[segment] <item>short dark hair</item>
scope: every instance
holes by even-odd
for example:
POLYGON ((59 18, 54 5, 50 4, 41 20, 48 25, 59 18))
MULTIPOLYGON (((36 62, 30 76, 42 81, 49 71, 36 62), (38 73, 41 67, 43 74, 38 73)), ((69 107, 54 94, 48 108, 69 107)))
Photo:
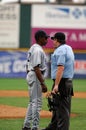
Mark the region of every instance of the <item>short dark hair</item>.
POLYGON ((43 37, 48 38, 50 36, 48 35, 47 35, 45 31, 41 30, 38 30, 35 34, 35 40, 38 41, 40 37, 43 37))

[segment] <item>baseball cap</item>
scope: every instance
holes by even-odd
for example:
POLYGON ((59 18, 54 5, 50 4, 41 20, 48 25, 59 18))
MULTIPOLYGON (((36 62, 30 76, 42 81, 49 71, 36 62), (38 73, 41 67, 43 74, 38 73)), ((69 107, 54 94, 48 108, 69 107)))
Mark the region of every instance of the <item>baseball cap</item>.
POLYGON ((46 32, 42 30, 38 30, 35 34, 35 39, 38 39, 39 37, 43 37, 47 38, 50 37, 50 36, 46 34, 46 32))
POLYGON ((53 37, 51 37, 52 40, 56 39, 61 41, 65 41, 65 34, 61 32, 56 32, 58 33, 55 33, 53 37))

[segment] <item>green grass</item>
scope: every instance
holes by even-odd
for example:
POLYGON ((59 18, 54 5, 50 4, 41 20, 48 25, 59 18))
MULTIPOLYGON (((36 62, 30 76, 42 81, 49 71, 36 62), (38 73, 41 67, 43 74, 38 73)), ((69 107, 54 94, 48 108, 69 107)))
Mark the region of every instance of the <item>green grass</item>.
MULTIPOLYGON (((23 123, 24 119, 0 119, 0 130, 21 130, 23 123)), ((70 123, 70 130, 86 130, 86 117, 74 117, 76 118, 71 118, 70 123)), ((40 128, 45 128, 48 124, 50 121, 50 119, 48 118, 41 118, 40 121, 40 128)))
POLYGON ((74 79, 73 81, 74 91, 81 92, 86 92, 86 79, 74 79))
MULTIPOLYGON (((70 130, 86 130, 86 99, 75 98, 73 97, 72 101, 72 105, 71 109, 72 113, 76 113, 78 115, 75 117, 71 117, 70 122, 70 130)), ((0 90, 24 90, 28 91, 28 89, 27 84, 25 79, 0 79, 0 90)), ((24 119, 23 118, 19 119, 17 118, 15 119, 0 119, 0 130, 21 130, 24 119)), ((20 107, 24 107, 26 108, 28 104, 29 98, 30 97, 0 97, 0 104, 15 106, 20 107)), ((74 91, 77 92, 77 91, 80 92, 86 92, 86 80, 81 80, 77 79, 76 81, 74 78, 73 82, 74 86, 74 91)), ((41 118, 40 121, 40 128, 45 128, 45 126, 47 126, 50 121, 50 119, 48 118, 41 118)), ((45 81, 48 87, 48 90, 52 90, 51 89, 53 83, 52 80, 48 79, 45 80, 47 81, 45 81)), ((44 110, 48 110, 47 103, 47 102, 46 98, 43 98, 43 104, 42 109, 44 110)))
POLYGON ((0 130, 21 130, 23 122, 23 119, 0 119, 0 130))
POLYGON ((9 78, 5 79, 1 78, 0 81, 0 90, 27 90, 27 84, 25 79, 19 79, 21 78, 13 79, 7 79, 9 78))
POLYGON ((0 104, 2 104, 12 106, 23 107, 27 107, 28 102, 28 98, 26 97, 0 97, 0 104))
MULTIPOLYGON (((28 90, 27 84, 25 79, 19 79, 21 78, 15 79, 5 79, 1 78, 0 81, 0 90, 28 90)), ((81 92, 82 92, 86 91, 86 79, 74 79, 73 81, 74 91, 81 92)), ((53 81, 51 79, 47 79, 45 80, 47 87, 48 85, 48 90, 50 91, 52 87, 53 81)))
POLYGON ((74 98, 72 100, 72 109, 71 109, 73 113, 76 113, 80 115, 81 113, 81 115, 85 115, 86 117, 86 99, 74 98))
MULTIPOLYGON (((0 81, 0 90, 27 90, 28 89, 26 79, 22 79, 24 78, 20 79, 22 78, 14 79, 7 79, 9 78, 5 79, 1 78, 0 81)), ((47 79, 45 80, 47 87, 48 85, 48 90, 51 90, 53 82, 51 79, 47 79)))
MULTIPOLYGON (((0 97, 0 104, 9 105, 10 106, 23 107, 27 107, 28 101, 29 103, 29 98, 27 97, 0 97)), ((43 98, 43 102, 42 109, 44 110, 48 110, 47 103, 47 99, 45 98, 43 98)))
POLYGON ((71 118, 70 123, 70 130, 86 130, 86 116, 77 116, 79 117, 71 118))
MULTIPOLYGON (((24 119, 0 119, 0 130, 22 130, 22 127, 24 119)), ((48 118, 41 118, 40 121, 40 128, 43 128, 48 125, 46 124, 51 120, 48 118)))

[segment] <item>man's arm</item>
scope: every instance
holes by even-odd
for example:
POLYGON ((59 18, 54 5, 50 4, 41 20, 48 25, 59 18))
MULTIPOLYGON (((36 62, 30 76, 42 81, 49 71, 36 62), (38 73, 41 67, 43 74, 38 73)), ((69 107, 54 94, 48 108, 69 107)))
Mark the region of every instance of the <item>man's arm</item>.
POLYGON ((44 81, 41 71, 37 65, 35 68, 34 66, 34 70, 38 79, 40 82, 42 88, 42 92, 47 92, 47 88, 44 82, 44 81))
POLYGON ((55 86, 54 87, 52 93, 54 93, 58 92, 58 86, 62 77, 64 69, 64 66, 60 65, 59 65, 57 70, 55 82, 55 86))

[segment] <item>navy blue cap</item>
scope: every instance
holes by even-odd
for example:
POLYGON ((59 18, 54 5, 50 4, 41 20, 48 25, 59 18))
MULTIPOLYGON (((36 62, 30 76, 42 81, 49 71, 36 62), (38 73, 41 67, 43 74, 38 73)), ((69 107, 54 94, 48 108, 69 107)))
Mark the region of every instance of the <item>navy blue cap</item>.
POLYGON ((42 30, 38 30, 35 34, 35 39, 36 39, 40 37, 42 37, 49 38, 50 36, 46 34, 46 32, 42 30))
POLYGON ((61 32, 56 32, 58 33, 55 33, 53 37, 51 37, 52 40, 57 39, 58 40, 65 41, 65 34, 61 32))

